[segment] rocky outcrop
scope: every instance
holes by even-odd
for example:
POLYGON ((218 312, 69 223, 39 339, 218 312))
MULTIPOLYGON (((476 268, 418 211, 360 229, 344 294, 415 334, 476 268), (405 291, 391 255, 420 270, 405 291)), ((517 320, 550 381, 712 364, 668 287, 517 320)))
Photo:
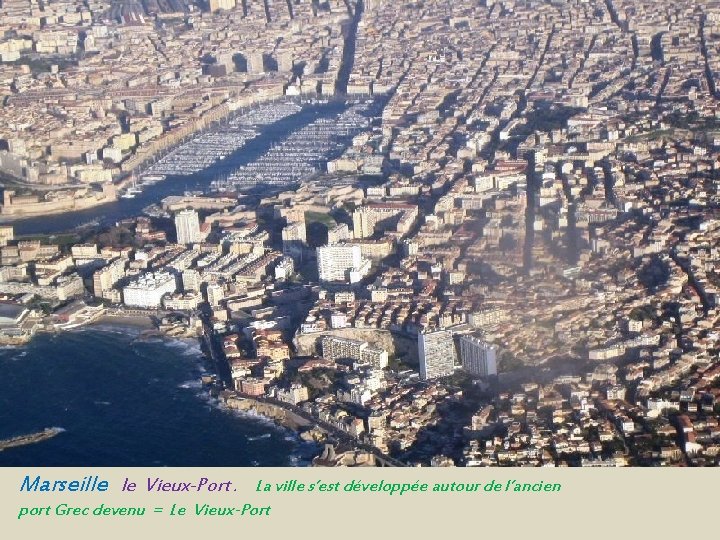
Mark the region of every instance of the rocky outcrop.
POLYGON ((273 404, 258 401, 248 398, 234 396, 230 396, 225 399, 227 406, 233 409, 248 412, 252 412, 263 417, 271 419, 281 426, 298 431, 304 431, 312 427, 313 430, 319 430, 319 428, 315 427, 307 420, 288 410, 273 404))

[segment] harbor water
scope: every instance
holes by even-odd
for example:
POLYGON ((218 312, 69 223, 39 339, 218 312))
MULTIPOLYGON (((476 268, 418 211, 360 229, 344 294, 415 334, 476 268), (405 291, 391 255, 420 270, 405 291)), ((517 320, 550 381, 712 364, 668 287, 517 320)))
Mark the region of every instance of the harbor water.
POLYGON ((0 466, 283 466, 306 465, 318 448, 302 442, 295 434, 264 419, 229 410, 211 397, 199 380, 207 367, 195 340, 142 340, 137 329, 98 327, 57 334, 40 334, 26 347, 0 349, 0 440, 41 431, 49 427, 62 428, 62 433, 43 441, 0 451, 0 466))
MULTIPOLYGON (((318 126, 335 126, 348 108, 348 104, 342 101, 330 101, 325 103, 306 103, 284 115, 259 115, 251 109, 239 115, 249 120, 244 124, 229 120, 220 124, 210 133, 198 135, 176 150, 148 167, 147 174, 163 174, 167 179, 142 187, 141 193, 132 198, 120 198, 114 202, 79 211, 48 216, 39 216, 7 221, 14 226, 16 235, 54 234, 72 230, 83 225, 109 225, 123 219, 142 215, 144 208, 172 195, 181 195, 188 191, 208 191, 214 181, 230 177, 239 170, 261 186, 266 182, 280 189, 284 186, 272 176, 280 172, 279 180, 286 182, 301 180, 301 173, 312 174, 312 168, 320 170, 325 159, 340 155, 355 133, 341 123, 329 141, 318 140, 308 158, 316 158, 311 164, 299 162, 297 153, 283 153, 282 148, 289 145, 296 152, 297 141, 288 138, 317 139, 318 126), (192 165, 187 163, 188 153, 197 158, 192 165), (185 168, 184 174, 173 174, 167 171, 185 168), (210 154, 211 160, 197 154, 204 151, 210 154), (269 159, 278 162, 268 164, 269 159)), ((245 179, 244 184, 226 185, 227 188, 252 188, 245 179)), ((361 120, 359 115, 344 120, 348 124, 361 120)))

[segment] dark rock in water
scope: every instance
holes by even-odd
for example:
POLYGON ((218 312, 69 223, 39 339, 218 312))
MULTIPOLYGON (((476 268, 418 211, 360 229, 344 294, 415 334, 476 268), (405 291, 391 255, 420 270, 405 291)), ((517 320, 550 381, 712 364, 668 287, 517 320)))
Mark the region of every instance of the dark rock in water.
POLYGON ((287 466, 295 463, 305 443, 268 421, 234 412, 212 398, 200 382, 206 367, 195 342, 168 340, 137 341, 138 329, 88 329, 53 334, 41 334, 21 350, 0 349, 0 439, 5 440, 27 433, 36 444, 12 445, 0 452, 0 466, 152 466, 158 462, 166 466, 251 466, 255 461, 261 466, 287 466), (40 426, 61 426, 67 431, 58 436, 32 438, 40 426), (273 431, 281 435, 276 437, 264 436, 273 431), (249 443, 250 437, 261 437, 249 443))

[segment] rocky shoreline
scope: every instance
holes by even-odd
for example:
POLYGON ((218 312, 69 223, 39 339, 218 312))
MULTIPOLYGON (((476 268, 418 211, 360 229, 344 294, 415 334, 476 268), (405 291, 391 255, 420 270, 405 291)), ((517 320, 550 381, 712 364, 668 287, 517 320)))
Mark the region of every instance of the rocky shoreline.
POLYGON ((324 442, 327 437, 327 433, 323 430, 306 419, 299 416, 290 411, 276 405, 255 400, 251 398, 243 397, 226 392, 218 396, 226 405, 230 409, 248 413, 253 413, 270 420, 281 427, 288 429, 297 433, 301 440, 308 442, 320 443, 324 442))

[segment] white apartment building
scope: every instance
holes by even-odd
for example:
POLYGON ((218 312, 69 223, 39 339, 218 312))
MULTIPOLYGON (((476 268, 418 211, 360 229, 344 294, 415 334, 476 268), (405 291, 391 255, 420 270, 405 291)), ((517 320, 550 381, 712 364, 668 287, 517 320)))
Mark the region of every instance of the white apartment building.
POLYGON ((200 291, 201 284, 202 282, 201 277, 198 271, 193 269, 188 269, 182 272, 182 286, 185 291, 200 291))
POLYGON ((177 293, 165 296, 163 302, 165 309, 174 310, 181 310, 190 311, 196 309, 202 300, 202 298, 199 294, 189 293, 181 294, 183 293, 177 293))
POLYGON ((294 271, 294 261, 290 257, 285 257, 275 266, 274 271, 275 280, 282 281, 289 279, 292 275, 294 271))
POLYGON ((112 295, 111 291, 118 281, 125 276, 125 270, 127 263, 126 259, 120 258, 113 261, 109 264, 93 274, 93 294, 98 297, 107 298, 112 295))
POLYGON ((319 278, 321 282, 346 282, 355 283, 361 280, 370 271, 370 261, 362 257, 361 247, 357 245, 347 244, 340 245, 328 245, 317 248, 317 261, 319 278))
POLYGON ((162 299, 165 294, 176 292, 177 288, 176 278, 171 274, 166 272, 159 272, 157 273, 148 273, 141 276, 135 281, 129 285, 123 288, 123 301, 126 306, 145 308, 156 308, 160 307, 162 303, 162 299))
POLYGON ((202 239, 200 231, 198 214, 195 210, 187 209, 176 214, 175 221, 177 240, 178 244, 191 244, 200 242, 202 239))
POLYGON ((206 291, 207 300, 210 305, 214 307, 219 306, 222 301, 225 297, 225 292, 223 286, 219 284, 208 284, 206 291))
POLYGON ((456 351, 452 332, 444 330, 440 330, 434 332, 418 334, 418 339, 419 359, 420 375, 423 380, 433 379, 453 375, 456 356, 456 351))

